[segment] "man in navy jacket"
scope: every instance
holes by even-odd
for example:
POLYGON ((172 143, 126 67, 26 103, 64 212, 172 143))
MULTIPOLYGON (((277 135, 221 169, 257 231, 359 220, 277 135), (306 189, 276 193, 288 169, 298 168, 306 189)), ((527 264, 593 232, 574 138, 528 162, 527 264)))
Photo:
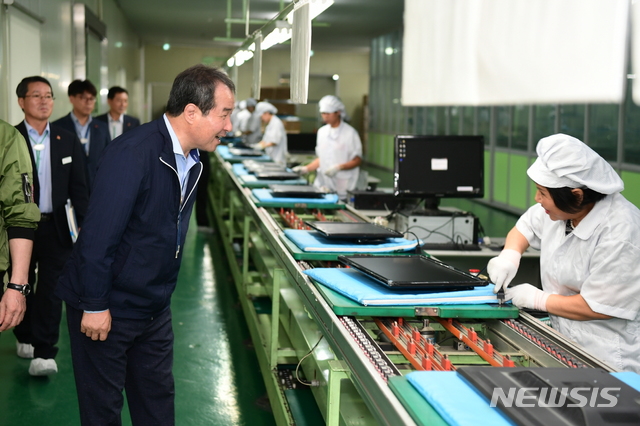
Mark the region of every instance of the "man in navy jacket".
POLYGON ((170 299, 176 285, 182 252, 202 167, 197 150, 214 151, 222 136, 231 130, 230 115, 234 107, 234 84, 224 72, 202 65, 196 65, 180 73, 173 82, 165 116, 130 131, 113 141, 104 152, 97 173, 88 209, 78 241, 59 281, 56 294, 66 302, 72 354, 82 425, 119 424, 125 388, 133 424, 174 425, 173 337, 171 322, 170 299))
POLYGON ((53 122, 52 124, 59 126, 68 131, 77 135, 84 148, 87 158, 86 164, 87 174, 87 180, 90 190, 93 185, 93 181, 95 177, 98 161, 104 149, 111 139, 107 125, 104 122, 92 119, 91 114, 95 106, 97 91, 96 87, 88 80, 74 80, 68 87, 68 96, 73 108, 69 114, 53 122))
POLYGON ((128 106, 129 99, 127 90, 118 86, 114 86, 109 89, 107 97, 107 101, 110 107, 109 112, 95 117, 98 120, 102 121, 108 125, 110 136, 112 140, 124 133, 139 126, 140 122, 138 118, 125 114, 128 106))

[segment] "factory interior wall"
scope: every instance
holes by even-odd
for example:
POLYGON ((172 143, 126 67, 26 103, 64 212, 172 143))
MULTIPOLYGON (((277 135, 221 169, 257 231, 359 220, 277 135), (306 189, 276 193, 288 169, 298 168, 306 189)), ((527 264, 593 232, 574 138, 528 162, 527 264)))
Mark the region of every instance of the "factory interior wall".
MULTIPOLYGON (((530 205, 534 204, 535 186, 527 176, 526 170, 536 158, 521 154, 499 151, 494 152, 492 157, 491 149, 486 149, 485 154, 485 194, 484 201, 496 207, 515 212, 524 212, 530 205), (493 172, 493 180, 490 178, 493 172)), ((394 159, 394 135, 378 133, 369 133, 364 153, 364 160, 372 166, 381 168, 392 174, 394 159)), ((637 206, 640 206, 640 173, 629 171, 622 171, 621 177, 625 183, 625 189, 622 193, 626 198, 637 206)))

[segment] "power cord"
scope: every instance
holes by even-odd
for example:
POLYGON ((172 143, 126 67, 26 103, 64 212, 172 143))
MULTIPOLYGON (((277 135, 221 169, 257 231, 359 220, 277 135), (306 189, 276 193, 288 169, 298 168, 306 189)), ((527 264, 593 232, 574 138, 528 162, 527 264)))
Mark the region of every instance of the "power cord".
POLYGON ((319 381, 315 380, 313 380, 309 382, 304 381, 299 378, 299 368, 304 360, 305 359, 312 354, 324 337, 324 335, 321 335, 320 339, 318 341, 308 353, 303 357, 300 360, 296 367, 295 373, 297 381, 300 383, 307 386, 319 386, 319 381))
POLYGON ((416 241, 416 245, 415 252, 417 254, 422 254, 421 241, 417 235, 414 232, 406 230, 405 234, 412 234, 414 237, 416 241))

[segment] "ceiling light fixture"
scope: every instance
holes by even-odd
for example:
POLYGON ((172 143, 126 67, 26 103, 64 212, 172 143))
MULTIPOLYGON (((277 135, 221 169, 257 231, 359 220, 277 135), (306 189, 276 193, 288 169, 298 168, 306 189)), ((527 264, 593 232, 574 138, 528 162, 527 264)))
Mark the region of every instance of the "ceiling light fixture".
POLYGON ((226 62, 227 71, 233 69, 231 74, 237 76, 237 68, 250 59, 254 57, 254 75, 252 89, 253 97, 259 98, 262 59, 261 52, 291 39, 291 60, 292 102, 306 104, 307 102, 309 70, 309 58, 312 54, 310 49, 311 41, 311 21, 333 4, 335 0, 298 0, 292 2, 281 10, 276 16, 262 27, 247 37, 238 49, 226 62))

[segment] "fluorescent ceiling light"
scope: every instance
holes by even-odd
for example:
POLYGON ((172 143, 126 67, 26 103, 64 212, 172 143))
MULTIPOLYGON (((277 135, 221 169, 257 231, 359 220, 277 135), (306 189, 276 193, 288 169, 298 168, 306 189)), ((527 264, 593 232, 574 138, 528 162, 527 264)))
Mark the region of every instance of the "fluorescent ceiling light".
MULTIPOLYGON (((310 12, 310 19, 312 20, 325 11, 329 7, 334 4, 334 0, 301 0, 295 3, 294 10, 306 4, 309 4, 310 12)), ((293 22, 293 11, 289 13, 286 19, 291 25, 293 22)))
POLYGON ((285 21, 274 21, 275 26, 271 32, 262 40, 261 47, 262 50, 266 50, 273 46, 277 44, 283 43, 291 38, 292 30, 291 25, 285 21))

